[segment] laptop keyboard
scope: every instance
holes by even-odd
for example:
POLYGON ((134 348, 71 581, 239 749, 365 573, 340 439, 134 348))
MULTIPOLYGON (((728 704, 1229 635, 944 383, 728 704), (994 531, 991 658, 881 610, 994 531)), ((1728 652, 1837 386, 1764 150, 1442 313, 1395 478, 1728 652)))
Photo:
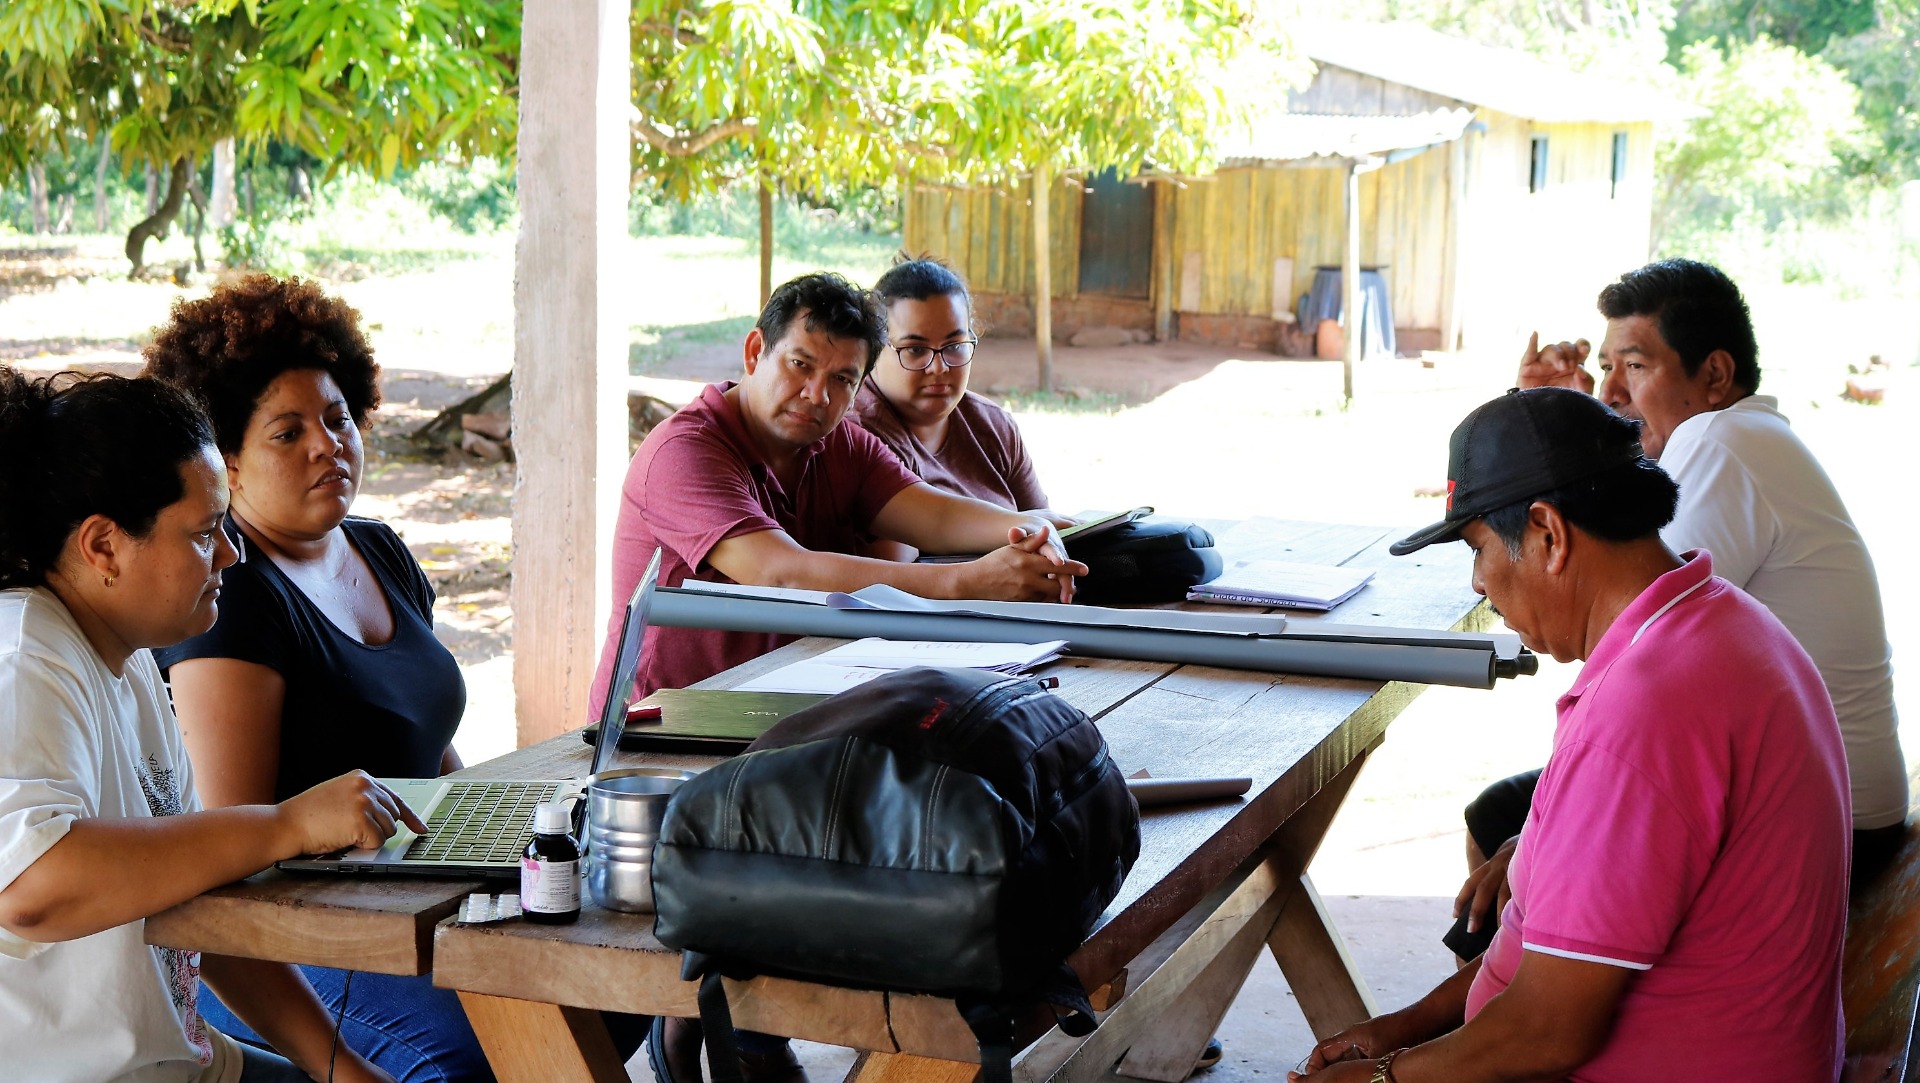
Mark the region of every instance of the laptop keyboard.
POLYGON ((456 782, 426 820, 431 831, 413 840, 404 856, 406 861, 472 864, 516 862, 532 837, 532 817, 535 805, 553 799, 559 788, 558 783, 534 784, 519 782, 456 782))

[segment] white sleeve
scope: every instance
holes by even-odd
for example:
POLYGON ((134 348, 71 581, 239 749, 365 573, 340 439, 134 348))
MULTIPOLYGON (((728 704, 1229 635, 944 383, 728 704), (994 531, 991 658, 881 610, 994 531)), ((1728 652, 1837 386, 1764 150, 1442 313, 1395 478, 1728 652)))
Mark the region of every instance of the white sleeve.
POLYGON ((168 761, 175 767, 182 813, 205 811, 198 794, 195 774, 170 697, 170 691, 149 650, 140 650, 130 658, 127 665, 128 677, 138 679, 145 685, 145 697, 151 701, 149 706, 168 753, 168 761))
MULTIPOLYGON (((66 834, 77 817, 97 814, 99 738, 79 684, 69 675, 28 654, 0 656, 0 891, 7 887, 66 834)), ((47 946, 23 940, 0 928, 0 954, 24 959, 47 946)))
POLYGON ((1678 553, 1697 548, 1711 552, 1715 574, 1743 588, 1765 563, 1779 537, 1779 520, 1747 467, 1724 444, 1710 438, 1696 441, 1676 463, 1662 462, 1681 489, 1676 517, 1662 532, 1663 540, 1678 553))

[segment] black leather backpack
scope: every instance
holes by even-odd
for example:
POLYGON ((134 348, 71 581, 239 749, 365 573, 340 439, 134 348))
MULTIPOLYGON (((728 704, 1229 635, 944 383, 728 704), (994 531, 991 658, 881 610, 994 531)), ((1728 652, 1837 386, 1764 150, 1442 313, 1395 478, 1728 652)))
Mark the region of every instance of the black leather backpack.
POLYGON ((1216 578, 1224 568, 1212 534, 1194 523, 1149 516, 1081 540, 1071 539, 1066 543, 1069 556, 1088 565, 1089 573, 1078 580, 1076 599, 1089 605, 1146 604, 1183 600, 1189 588, 1216 578))
POLYGON ((1085 993, 1064 963, 1117 893, 1139 850, 1139 812, 1094 723, 1036 681, 974 670, 917 668, 886 675, 780 721, 741 756, 710 769, 681 787, 670 802, 653 859, 656 933, 663 945, 683 949, 685 976, 703 978, 700 1000, 710 1063, 718 1081, 735 1071, 721 975, 778 974, 853 986, 953 996, 976 1033, 989 1079, 1009 1080, 1013 1020, 1037 1003, 1053 1004, 1064 1029, 1083 1034, 1093 1025, 1085 993))

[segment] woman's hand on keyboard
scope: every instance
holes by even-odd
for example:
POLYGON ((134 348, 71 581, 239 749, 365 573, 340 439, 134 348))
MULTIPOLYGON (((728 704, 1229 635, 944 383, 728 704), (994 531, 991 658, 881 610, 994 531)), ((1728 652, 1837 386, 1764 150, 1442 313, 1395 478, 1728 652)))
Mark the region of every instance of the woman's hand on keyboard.
POLYGON ((325 854, 346 849, 380 846, 396 832, 396 821, 424 834, 427 827, 396 794, 363 771, 354 771, 311 788, 277 805, 275 817, 281 828, 287 855, 325 854))

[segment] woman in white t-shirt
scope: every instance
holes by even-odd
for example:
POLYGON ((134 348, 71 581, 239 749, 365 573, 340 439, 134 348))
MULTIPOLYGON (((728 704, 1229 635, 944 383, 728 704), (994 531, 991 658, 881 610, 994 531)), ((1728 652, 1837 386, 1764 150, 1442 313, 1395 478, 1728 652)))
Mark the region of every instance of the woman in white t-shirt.
POLYGON ((110 377, 29 379, 0 366, 0 649, 0 1038, 9 1077, 60 1082, 268 1083, 296 1079, 391 1080, 350 1049, 335 1046, 332 1020, 293 966, 147 946, 143 918, 287 857, 385 841, 398 819, 422 827, 395 795, 361 772, 341 776, 278 804, 201 811, 181 738, 149 649, 204 632, 214 620, 221 573, 236 557, 219 525, 229 500, 225 473, 208 421, 188 396, 157 381, 110 377), (241 1046, 204 1026, 195 1005, 202 975, 283 1055, 241 1046))

